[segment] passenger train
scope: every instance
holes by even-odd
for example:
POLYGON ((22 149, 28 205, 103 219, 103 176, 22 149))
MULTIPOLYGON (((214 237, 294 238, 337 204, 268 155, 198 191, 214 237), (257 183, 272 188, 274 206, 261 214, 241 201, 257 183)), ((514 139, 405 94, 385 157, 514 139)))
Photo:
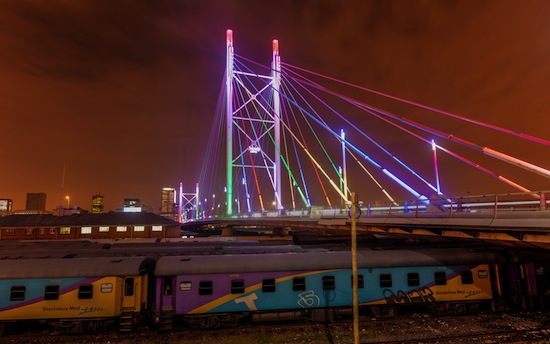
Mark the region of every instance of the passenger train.
MULTIPOLYGON (((264 246, 252 244, 182 246, 174 245, 159 248, 153 244, 119 249, 102 244, 91 247, 79 242, 80 248, 72 254, 58 248, 49 255, 44 247, 39 254, 31 254, 32 250, 22 250, 19 256, 5 256, 0 258, 0 330, 21 322, 37 322, 50 325, 61 331, 76 332, 116 329, 127 332, 141 325, 155 326, 162 331, 176 326, 203 328, 238 325, 242 323, 301 320, 328 321, 351 314, 352 300, 352 286, 351 253, 343 247, 303 247, 292 245, 264 246)), ((378 316, 390 316, 412 307, 422 307, 437 313, 457 313, 474 312, 480 309, 494 310, 538 308, 550 308, 550 257, 549 253, 503 248, 436 248, 426 247, 368 248, 359 248, 357 255, 357 276, 360 311, 378 316)))

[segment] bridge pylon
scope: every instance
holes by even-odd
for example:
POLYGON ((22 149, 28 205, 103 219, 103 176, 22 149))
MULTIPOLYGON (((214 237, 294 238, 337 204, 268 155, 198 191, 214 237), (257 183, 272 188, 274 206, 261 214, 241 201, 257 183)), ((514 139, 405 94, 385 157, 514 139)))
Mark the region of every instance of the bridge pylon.
MULTIPOLYGON (((233 39, 233 30, 227 29, 226 34, 226 119, 225 124, 226 136, 226 215, 232 215, 234 201, 240 212, 241 208, 251 211, 250 196, 246 179, 248 175, 252 175, 255 179, 260 172, 266 173, 273 189, 273 202, 265 201, 258 191, 260 206, 263 212, 268 208, 279 210, 283 209, 281 194, 281 108, 280 103, 281 69, 278 41, 273 39, 273 56, 270 75, 262 75, 237 69, 235 65, 233 39), (241 169, 243 173, 242 183, 245 187, 246 205, 242 207, 239 199, 235 198, 234 175, 235 169, 241 169), (246 144, 235 145, 238 138, 243 138, 246 144), (249 79, 254 79, 258 83, 250 83, 249 79), (254 170, 251 174, 244 173, 247 170, 254 170), (238 96, 239 102, 235 101, 238 96)), ((259 188, 257 181, 255 186, 259 188)))

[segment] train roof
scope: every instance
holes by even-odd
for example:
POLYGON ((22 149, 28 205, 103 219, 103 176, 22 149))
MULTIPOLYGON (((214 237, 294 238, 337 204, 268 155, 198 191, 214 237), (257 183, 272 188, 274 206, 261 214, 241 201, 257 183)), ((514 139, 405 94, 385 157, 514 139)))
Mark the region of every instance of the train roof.
POLYGON ((259 253, 297 251, 302 250, 301 246, 285 244, 268 245, 269 242, 264 243, 256 241, 242 241, 238 240, 225 242, 217 241, 180 241, 172 242, 168 241, 112 240, 62 240, 60 241, 34 241, 0 242, 0 259, 26 259, 37 258, 48 259, 57 258, 110 257, 152 256, 173 255, 193 255, 259 253))
MULTIPOLYGON (((159 258, 156 267, 156 275, 161 276, 184 274, 230 273, 237 273, 267 271, 296 271, 342 269, 350 269, 352 264, 352 255, 350 251, 309 251, 305 252, 278 253, 207 256, 166 256, 159 258)), ((487 263, 499 263, 504 262, 504 257, 496 252, 486 252, 463 249, 448 249, 444 250, 430 249, 422 250, 362 250, 357 253, 358 268, 378 268, 395 267, 463 265, 487 263)))
POLYGON ((41 259, 12 259, 0 260, 0 279, 39 278, 85 277, 122 276, 134 276, 141 275, 153 270, 156 260, 150 257, 101 257, 99 258, 63 258, 41 259))

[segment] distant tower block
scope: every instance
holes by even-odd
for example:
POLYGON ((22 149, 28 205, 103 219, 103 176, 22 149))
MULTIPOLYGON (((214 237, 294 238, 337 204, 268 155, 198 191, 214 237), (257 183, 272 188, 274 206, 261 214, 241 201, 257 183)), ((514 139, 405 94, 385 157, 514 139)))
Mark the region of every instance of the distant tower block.
POLYGON ((12 199, 0 199, 0 213, 5 212, 11 212, 12 210, 12 206, 13 202, 12 199))
POLYGON ((94 213, 103 213, 104 209, 104 198, 99 192, 95 194, 97 195, 92 196, 92 208, 91 212, 94 213))
POLYGON ((161 200, 161 208, 160 215, 171 219, 175 221, 180 221, 177 219, 178 215, 178 204, 176 196, 176 189, 173 187, 165 187, 162 189, 161 200))
POLYGON ((45 211, 46 207, 46 193, 27 193, 26 203, 26 207, 25 210, 41 211, 45 211))

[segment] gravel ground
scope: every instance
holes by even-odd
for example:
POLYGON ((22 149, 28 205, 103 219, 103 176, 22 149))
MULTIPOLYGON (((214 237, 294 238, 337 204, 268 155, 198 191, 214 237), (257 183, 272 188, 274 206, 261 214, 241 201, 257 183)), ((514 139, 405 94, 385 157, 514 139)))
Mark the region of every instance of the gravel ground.
MULTIPOLYGON (((362 318, 360 325, 360 343, 396 343, 414 340, 425 343, 481 343, 486 344, 507 343, 521 343, 532 342, 550 344, 550 312, 523 312, 511 314, 485 314, 462 316, 433 317, 422 314, 413 314, 390 319, 362 318), (512 336, 509 331, 522 331, 512 336), (466 338, 451 338, 451 337, 470 335, 466 338), (492 336, 480 336, 491 332, 492 336)), ((55 344, 62 343, 85 344, 99 343, 126 344, 159 343, 166 344, 184 343, 189 344, 247 344, 258 343, 273 344, 296 343, 327 344, 346 344, 353 343, 353 329, 349 322, 325 324, 292 324, 272 326, 244 326, 239 328, 203 331, 192 331, 184 330, 165 333, 159 333, 152 331, 143 331, 129 334, 109 333, 94 335, 62 335, 49 332, 12 334, 0 338, 0 343, 11 343, 55 344)))

